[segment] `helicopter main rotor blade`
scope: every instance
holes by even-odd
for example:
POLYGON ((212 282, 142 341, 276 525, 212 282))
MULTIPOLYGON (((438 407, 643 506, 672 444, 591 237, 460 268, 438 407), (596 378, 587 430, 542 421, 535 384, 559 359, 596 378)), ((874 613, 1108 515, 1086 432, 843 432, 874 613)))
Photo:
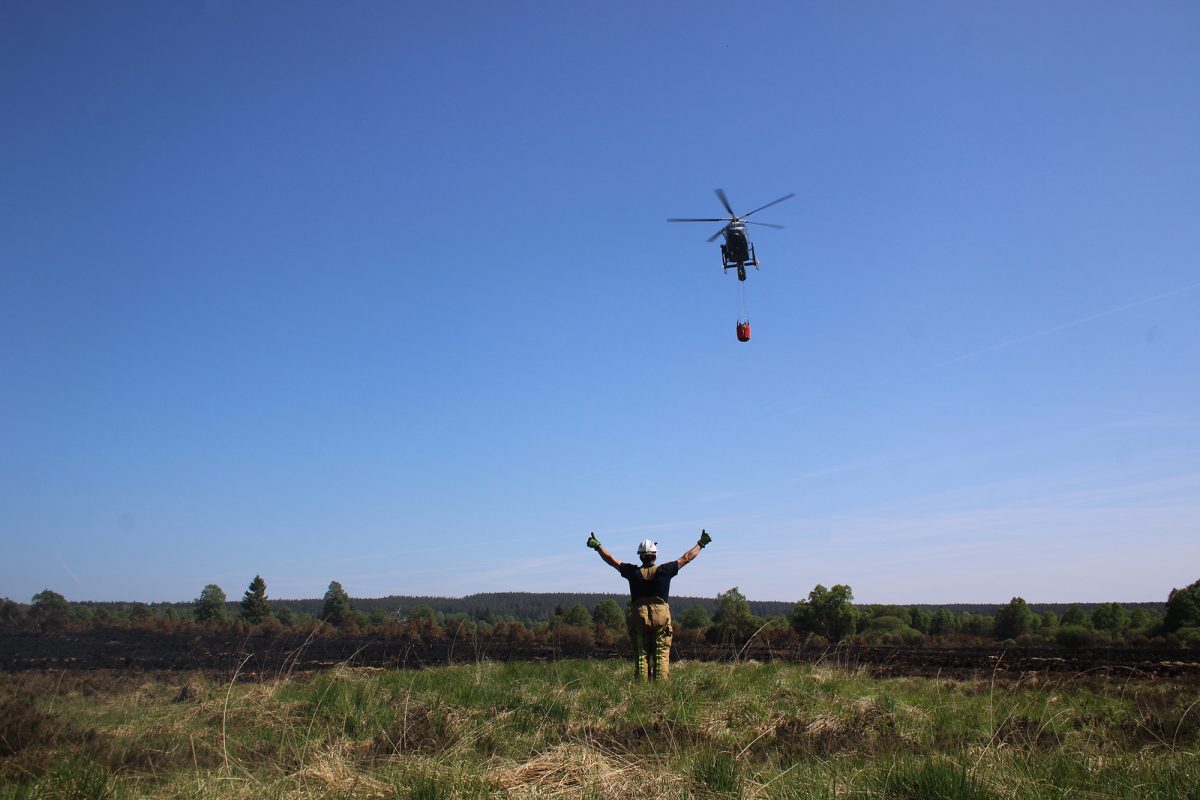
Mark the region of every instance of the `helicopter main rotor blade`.
POLYGON ((718 188, 714 190, 723 205, 730 215, 730 219, 736 219, 737 217, 732 208, 722 188, 718 188))
POLYGON ((750 212, 743 216, 743 219, 755 213, 778 203, 782 202, 795 196, 795 193, 792 193, 773 201, 750 212))
POLYGON ((728 220, 721 218, 668 218, 667 222, 727 222, 728 220))
POLYGON ((723 227, 706 240, 707 242, 711 243, 724 233, 727 228, 723 227))
POLYGON ((745 224, 750 224, 772 228, 778 229, 782 229, 786 226, 776 224, 764 223, 753 221, 748 221, 744 221, 745 224))

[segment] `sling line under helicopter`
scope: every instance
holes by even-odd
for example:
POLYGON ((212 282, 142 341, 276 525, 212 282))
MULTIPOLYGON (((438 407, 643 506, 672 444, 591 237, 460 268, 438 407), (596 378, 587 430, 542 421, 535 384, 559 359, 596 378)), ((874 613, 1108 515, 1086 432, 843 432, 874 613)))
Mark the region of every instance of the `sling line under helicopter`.
POLYGON ((721 244, 722 270, 736 269, 738 284, 738 316, 736 326, 737 339, 741 342, 749 342, 751 334, 748 307, 744 287, 747 266, 760 267, 754 248, 747 235, 747 225, 756 225, 778 229, 784 226, 748 220, 749 216, 795 196, 791 193, 740 216, 734 212, 723 190, 719 188, 714 192, 729 215, 729 218, 669 218, 667 222, 721 222, 725 225, 709 238, 709 243, 721 236, 725 241, 721 244))

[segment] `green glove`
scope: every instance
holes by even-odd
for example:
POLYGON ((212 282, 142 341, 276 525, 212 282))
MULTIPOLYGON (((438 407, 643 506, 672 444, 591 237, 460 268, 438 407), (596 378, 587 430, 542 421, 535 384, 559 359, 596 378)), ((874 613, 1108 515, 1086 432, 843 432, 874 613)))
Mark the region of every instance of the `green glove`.
POLYGON ((698 544, 702 549, 708 545, 712 541, 712 537, 706 531, 702 529, 701 535, 698 541, 698 544))
POLYGON ((587 547, 598 550, 601 546, 600 542, 595 536, 593 531, 590 535, 587 541, 587 547))

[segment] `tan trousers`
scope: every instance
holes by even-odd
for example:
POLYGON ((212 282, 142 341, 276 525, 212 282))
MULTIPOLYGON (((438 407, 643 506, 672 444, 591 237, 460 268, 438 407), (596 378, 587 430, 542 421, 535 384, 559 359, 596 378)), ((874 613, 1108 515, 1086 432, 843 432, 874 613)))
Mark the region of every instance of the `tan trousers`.
POLYGON ((635 678, 639 680, 666 680, 669 676, 669 658, 673 635, 669 605, 659 598, 643 598, 634 602, 630 615, 630 632, 634 651, 635 667, 635 678))

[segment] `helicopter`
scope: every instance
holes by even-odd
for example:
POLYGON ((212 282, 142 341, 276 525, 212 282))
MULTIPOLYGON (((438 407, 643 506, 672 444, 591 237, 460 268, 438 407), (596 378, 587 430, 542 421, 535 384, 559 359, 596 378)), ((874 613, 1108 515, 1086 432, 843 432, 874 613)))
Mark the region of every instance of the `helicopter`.
POLYGON ((725 226, 710 237, 707 241, 712 242, 719 236, 724 236, 724 242, 721 246, 723 272, 735 267, 739 281, 746 281, 746 266, 760 267, 753 244, 749 241, 746 230, 746 224, 752 224, 779 229, 785 226, 746 220, 749 216, 776 204, 794 197, 794 193, 786 195, 741 216, 736 215, 722 189, 718 188, 714 190, 720 201, 729 214, 729 218, 669 218, 667 222, 725 222, 725 226))

